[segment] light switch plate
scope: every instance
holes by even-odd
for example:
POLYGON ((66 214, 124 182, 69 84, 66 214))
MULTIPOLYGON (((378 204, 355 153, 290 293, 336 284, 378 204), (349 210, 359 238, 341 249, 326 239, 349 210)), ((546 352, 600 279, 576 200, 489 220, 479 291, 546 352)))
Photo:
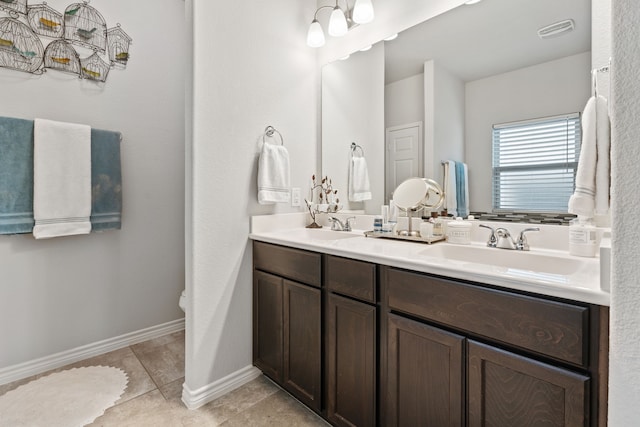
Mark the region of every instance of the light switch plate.
POLYGON ((301 199, 300 201, 301 195, 301 189, 299 188, 292 188, 291 195, 291 206, 296 207, 302 206, 301 205, 301 199))

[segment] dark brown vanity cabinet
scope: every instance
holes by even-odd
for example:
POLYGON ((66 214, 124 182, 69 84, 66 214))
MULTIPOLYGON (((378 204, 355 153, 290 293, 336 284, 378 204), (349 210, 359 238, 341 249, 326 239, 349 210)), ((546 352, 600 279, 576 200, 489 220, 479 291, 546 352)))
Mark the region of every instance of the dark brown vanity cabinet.
POLYGON ((320 412, 322 391, 321 352, 321 302, 320 277, 321 256, 315 253, 255 242, 254 246, 253 335, 253 363, 267 375, 312 409, 320 412))
POLYGON ((608 312, 606 308, 537 297, 386 267, 381 267, 381 282, 387 341, 386 372, 381 380, 385 420, 382 424, 389 426, 435 425, 440 426, 602 426, 606 425, 606 360, 608 312))
POLYGON ((375 426, 377 417, 377 376, 378 368, 377 345, 376 268, 374 264, 332 256, 325 256, 325 285, 327 291, 325 325, 326 352, 327 417, 335 426, 375 426))
POLYGON ((608 308, 500 288, 255 241, 254 246, 254 364, 294 396, 337 426, 488 426, 502 427, 529 426, 607 426, 608 308))
POLYGON ((446 427, 462 426, 464 418, 464 353, 465 337, 452 333, 412 320, 389 313, 387 322, 388 328, 387 377, 385 386, 387 393, 386 405, 387 421, 384 425, 395 426, 409 426, 430 425, 446 427))
POLYGON ((579 426, 598 425, 589 421, 589 376, 557 367, 469 340, 468 347, 468 418, 470 427, 542 425, 547 426, 579 426))

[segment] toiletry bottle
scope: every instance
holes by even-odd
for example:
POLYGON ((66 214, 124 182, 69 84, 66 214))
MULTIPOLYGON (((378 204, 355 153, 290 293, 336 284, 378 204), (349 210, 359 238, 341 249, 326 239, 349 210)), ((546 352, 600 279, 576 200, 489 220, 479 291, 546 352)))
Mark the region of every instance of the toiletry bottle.
POLYGON ((381 209, 382 223, 382 229, 381 231, 386 233, 391 231, 391 227, 389 221, 389 206, 387 205, 383 205, 381 209))
POLYGON ((382 232, 383 221, 382 216, 376 216, 374 217, 373 230, 375 232, 382 232))
POLYGON ((398 230, 396 230, 397 222, 398 210, 393 200, 390 200, 389 205, 389 219, 388 217, 389 227, 391 232, 394 233, 398 230))
POLYGON ((581 217, 580 216, 570 221, 569 230, 569 253, 572 255, 586 257, 594 257, 598 250, 598 232, 591 218, 581 217))

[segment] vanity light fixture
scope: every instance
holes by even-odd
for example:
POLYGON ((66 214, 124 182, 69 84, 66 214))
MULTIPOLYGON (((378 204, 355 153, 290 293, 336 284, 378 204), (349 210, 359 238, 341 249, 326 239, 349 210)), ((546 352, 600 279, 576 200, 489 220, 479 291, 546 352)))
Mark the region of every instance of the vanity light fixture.
POLYGON ((367 45, 369 46, 366 46, 360 49, 360 51, 365 52, 371 49, 372 47, 372 45, 367 45))
POLYGON ((398 33, 395 33, 395 34, 388 36, 390 37, 384 38, 384 41, 390 41, 394 40, 398 37, 398 33))
POLYGON ((343 0, 347 7, 343 9, 339 4, 339 0, 336 0, 335 6, 322 6, 316 10, 314 17, 308 31, 307 38, 307 44, 311 47, 322 47, 325 43, 325 36, 321 26, 317 18, 318 12, 323 9, 332 9, 328 26, 328 32, 330 36, 339 37, 345 35, 350 29, 359 24, 364 24, 372 21, 374 17, 374 12, 371 0, 356 0, 352 7, 349 6, 349 0, 343 0))

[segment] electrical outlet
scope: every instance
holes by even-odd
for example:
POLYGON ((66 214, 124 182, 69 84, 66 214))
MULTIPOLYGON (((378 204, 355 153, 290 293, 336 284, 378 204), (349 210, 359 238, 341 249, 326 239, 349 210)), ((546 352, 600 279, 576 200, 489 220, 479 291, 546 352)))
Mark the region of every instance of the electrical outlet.
POLYGON ((292 188, 291 195, 291 206, 296 207, 300 207, 301 205, 301 189, 299 188, 292 188))

